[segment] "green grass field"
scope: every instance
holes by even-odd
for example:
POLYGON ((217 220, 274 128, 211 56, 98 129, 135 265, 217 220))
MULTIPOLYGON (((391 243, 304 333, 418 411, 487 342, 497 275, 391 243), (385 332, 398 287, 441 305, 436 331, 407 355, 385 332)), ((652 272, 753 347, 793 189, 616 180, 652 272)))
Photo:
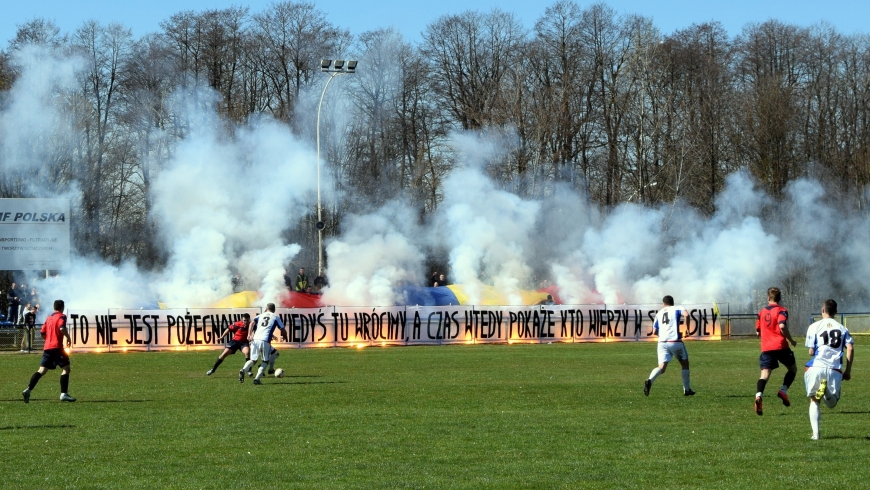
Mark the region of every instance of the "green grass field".
MULTIPOLYGON (((855 369, 837 409, 822 408, 822 441, 811 441, 802 372, 791 389, 792 406, 785 409, 775 395, 785 369, 776 370, 766 392, 765 416, 759 418, 752 410, 758 355, 757 341, 690 342, 694 397, 683 397, 677 363, 658 379, 648 399, 642 395, 642 383, 656 362, 654 343, 521 345, 284 350, 277 364, 289 372, 283 379, 266 378, 262 387, 237 381, 242 355, 231 356, 212 377, 204 376, 218 352, 74 355, 70 392, 79 399, 71 405, 58 402, 58 371, 45 375, 26 405, 19 395, 40 360, 38 355, 3 354, 0 359, 4 380, 0 397, 0 487, 5 488, 732 488, 778 488, 826 485, 842 488, 866 487, 870 443, 870 352, 858 346, 855 369)), ((796 350, 801 363, 807 357, 803 349, 796 350)))

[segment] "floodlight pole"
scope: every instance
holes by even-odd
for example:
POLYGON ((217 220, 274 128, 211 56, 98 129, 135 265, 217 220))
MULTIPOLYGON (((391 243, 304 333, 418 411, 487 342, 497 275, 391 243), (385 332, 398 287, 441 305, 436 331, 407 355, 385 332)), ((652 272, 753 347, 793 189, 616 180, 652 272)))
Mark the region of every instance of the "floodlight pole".
MULTIPOLYGON (((330 73, 330 76, 323 89, 320 100, 318 105, 316 127, 317 165, 317 217, 318 243, 318 276, 322 275, 323 265, 323 248, 322 233, 325 226, 322 221, 321 184, 320 118, 322 105, 328 87, 332 80, 337 76, 356 72, 354 71, 345 71, 332 68, 332 62, 330 59, 327 66, 323 66, 326 60, 322 60, 321 65, 321 72, 330 73)), ((356 64, 353 64, 355 70, 356 64)))

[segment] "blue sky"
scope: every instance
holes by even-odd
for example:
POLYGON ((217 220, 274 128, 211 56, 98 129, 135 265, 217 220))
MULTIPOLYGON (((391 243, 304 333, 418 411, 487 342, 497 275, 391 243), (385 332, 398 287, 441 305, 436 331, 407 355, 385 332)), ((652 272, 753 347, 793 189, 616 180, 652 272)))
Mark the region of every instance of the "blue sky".
MULTIPOLYGON (((666 33, 697 23, 713 20, 721 21, 730 34, 737 35, 747 22, 761 22, 773 18, 799 25, 808 26, 825 20, 845 34, 870 32, 866 22, 870 17, 870 1, 844 0, 821 1, 795 0, 738 0, 724 1, 702 0, 612 0, 605 2, 620 13, 635 13, 652 17, 656 26, 666 33)), ((250 7, 252 12, 264 10, 272 1, 258 0, 92 0, 81 1, 60 0, 0 0, 0 46, 4 47, 15 34, 16 25, 36 17, 43 17, 55 20, 64 32, 71 32, 85 20, 94 19, 105 23, 117 21, 131 28, 135 37, 159 30, 159 22, 182 10, 200 10, 238 5, 250 7)), ((531 28, 547 7, 556 1, 532 2, 528 0, 441 0, 433 2, 397 0, 362 1, 358 0, 316 0, 317 7, 327 13, 332 22, 357 34, 381 27, 394 26, 412 42, 417 42, 426 25, 443 15, 461 12, 470 9, 485 11, 495 7, 515 13, 527 28, 531 28)), ((593 2, 577 1, 582 8, 593 2)))

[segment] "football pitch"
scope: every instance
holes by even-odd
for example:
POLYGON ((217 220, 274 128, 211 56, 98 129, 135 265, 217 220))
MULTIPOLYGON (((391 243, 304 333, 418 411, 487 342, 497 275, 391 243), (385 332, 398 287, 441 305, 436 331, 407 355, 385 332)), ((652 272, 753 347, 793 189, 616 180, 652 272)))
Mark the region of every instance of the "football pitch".
MULTIPOLYGON (((811 441, 801 370, 790 392, 793 406, 785 408, 776 396, 785 368, 774 371, 766 391, 764 417, 757 416, 752 409, 758 370, 758 342, 748 341, 688 342, 695 397, 683 397, 678 364, 674 362, 656 382, 649 397, 642 396, 642 383, 656 363, 655 343, 568 344, 284 350, 276 363, 287 371, 285 378, 266 377, 260 387, 237 379, 243 356, 230 356, 210 378, 205 375, 220 351, 180 353, 73 354, 70 392, 78 402, 59 403, 58 370, 45 375, 25 405, 20 394, 41 359, 38 355, 0 355, 4 382, 0 400, 0 486, 7 488, 776 488, 818 486, 867 488, 870 453, 870 368, 870 350, 857 346, 852 381, 845 382, 843 398, 835 409, 822 408, 822 441, 811 441)), ((801 364, 809 357, 801 347, 795 350, 801 364)))

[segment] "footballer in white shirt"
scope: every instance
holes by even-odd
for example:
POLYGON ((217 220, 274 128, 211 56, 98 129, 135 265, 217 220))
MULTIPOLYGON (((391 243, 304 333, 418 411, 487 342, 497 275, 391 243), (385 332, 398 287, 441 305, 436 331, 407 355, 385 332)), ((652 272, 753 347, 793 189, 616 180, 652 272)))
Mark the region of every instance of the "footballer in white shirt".
POLYGON ((850 379, 854 353, 853 340, 847 329, 833 318, 837 313, 837 303, 831 298, 824 302, 821 312, 823 319, 814 323, 808 328, 805 345, 809 349, 810 361, 806 363, 805 382, 809 401, 809 415, 812 431, 812 440, 820 439, 820 403, 822 399, 829 408, 836 407, 841 395, 841 382, 850 379), (844 352, 846 364, 843 370, 844 352))
POLYGON ((657 349, 659 365, 653 369, 649 377, 644 383, 643 394, 648 397, 653 382, 658 376, 664 373, 669 363, 675 356, 683 368, 681 372, 684 392, 684 396, 692 396, 696 393, 690 388, 690 380, 688 354, 682 339, 682 335, 679 328, 680 324, 684 323, 687 313, 683 307, 674 306, 674 300, 672 296, 668 295, 663 298, 663 306, 656 314, 654 325, 655 332, 658 336, 658 345, 657 349))
POLYGON ((241 383, 244 379, 244 372, 249 369, 256 361, 261 360, 257 373, 252 383, 256 385, 262 384, 260 380, 271 357, 273 350, 271 346, 271 342, 276 328, 281 331, 282 337, 286 338, 287 334, 284 324, 280 318, 275 312, 275 307, 274 303, 268 303, 266 307, 266 311, 253 320, 249 335, 251 349, 250 354, 250 358, 239 373, 239 379, 241 383))

